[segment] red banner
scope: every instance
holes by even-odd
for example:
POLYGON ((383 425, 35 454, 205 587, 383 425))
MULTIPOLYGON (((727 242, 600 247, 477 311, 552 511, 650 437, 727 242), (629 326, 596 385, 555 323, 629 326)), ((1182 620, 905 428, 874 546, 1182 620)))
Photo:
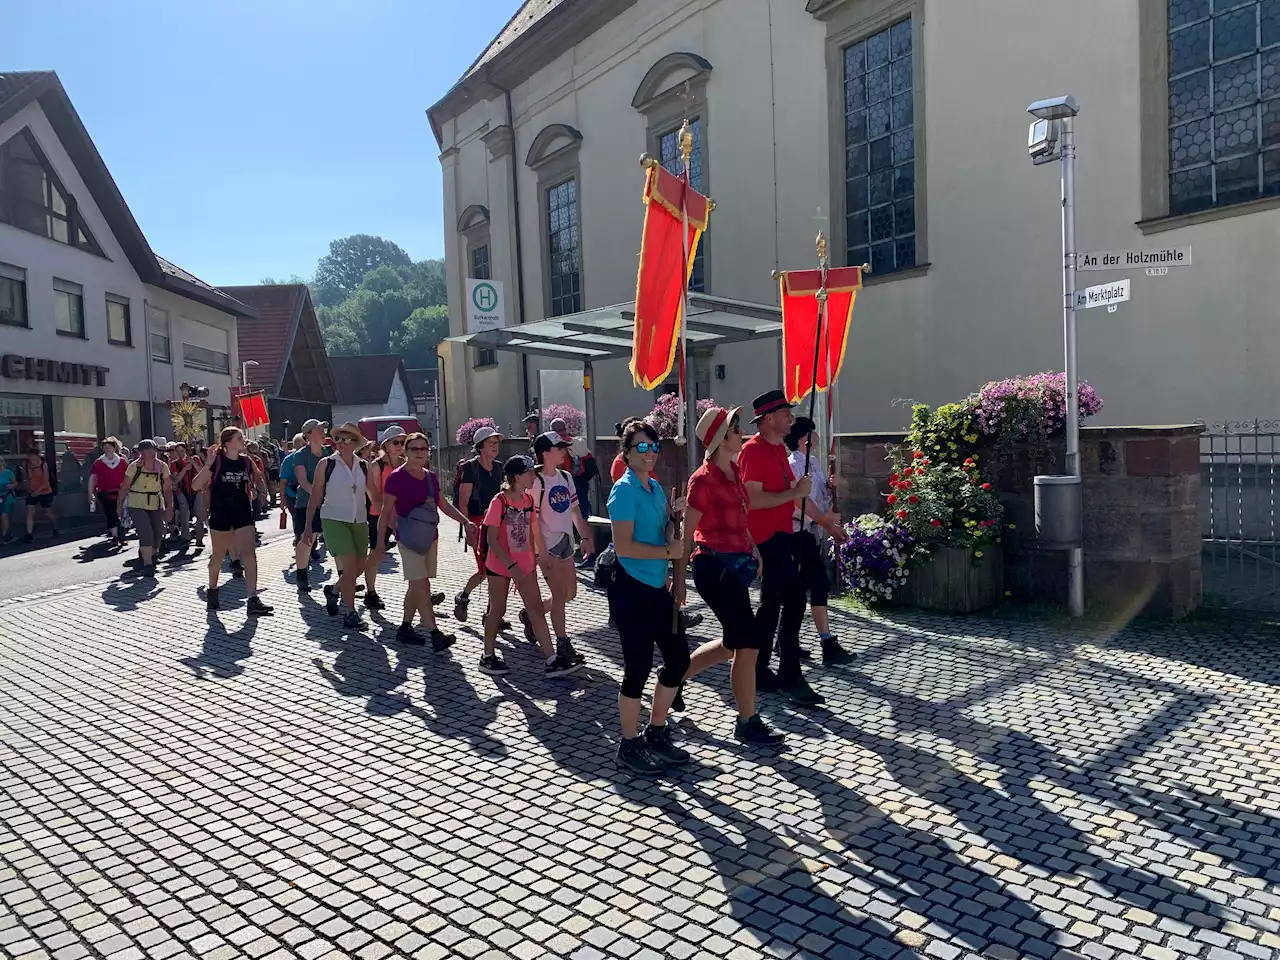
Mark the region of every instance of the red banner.
POLYGON ((260 426, 270 423, 264 393, 260 390, 252 392, 240 392, 246 388, 232 388, 232 412, 244 428, 251 428, 260 426))
POLYGON ((708 227, 709 199, 688 186, 685 180, 655 164, 648 168, 643 199, 646 207, 638 273, 633 338, 633 353, 630 367, 636 386, 649 390, 662 383, 671 371, 679 339, 684 290, 687 285, 701 234, 708 227), (688 211, 689 235, 688 257, 684 257, 683 212, 688 211))
MULTIPOLYGON (((814 269, 780 273, 780 286, 783 320, 784 391, 790 403, 798 403, 814 389, 814 358, 818 319, 818 294, 822 279, 821 270, 814 269)), ((816 388, 825 392, 838 376, 844 359, 855 299, 862 284, 861 268, 856 267, 830 268, 827 272, 827 308, 821 343, 817 345, 818 355, 816 388)))

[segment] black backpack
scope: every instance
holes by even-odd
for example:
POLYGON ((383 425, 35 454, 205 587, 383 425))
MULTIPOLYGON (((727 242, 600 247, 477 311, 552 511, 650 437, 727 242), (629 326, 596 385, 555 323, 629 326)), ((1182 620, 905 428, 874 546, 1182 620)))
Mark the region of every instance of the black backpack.
MULTIPOLYGON (((324 474, 325 484, 325 494, 327 495, 329 482, 336 467, 336 454, 325 457, 325 470, 324 474)), ((366 462, 359 457, 355 457, 355 462, 359 464, 363 475, 367 483, 368 472, 366 462)), ((323 495, 317 504, 317 508, 323 505, 324 498, 323 495)))

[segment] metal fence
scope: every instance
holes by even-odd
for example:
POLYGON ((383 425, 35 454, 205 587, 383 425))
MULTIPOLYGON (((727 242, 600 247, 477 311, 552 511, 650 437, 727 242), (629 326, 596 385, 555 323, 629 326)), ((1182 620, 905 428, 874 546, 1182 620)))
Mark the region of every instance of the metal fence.
POLYGON ((1280 420, 1223 421, 1207 426, 1201 438, 1201 498, 1204 600, 1207 607, 1257 614, 1280 613, 1280 544, 1277 540, 1277 459, 1280 454, 1280 420))

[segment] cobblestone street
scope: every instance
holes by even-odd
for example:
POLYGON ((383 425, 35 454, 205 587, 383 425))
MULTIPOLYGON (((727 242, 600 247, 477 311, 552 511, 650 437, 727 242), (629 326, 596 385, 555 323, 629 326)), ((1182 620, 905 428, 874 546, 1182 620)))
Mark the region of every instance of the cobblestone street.
MULTIPOLYGON (((207 619, 197 592, 204 564, 164 570, 158 582, 102 582, 0 604, 0 955, 12 958, 448 957, 588 958, 915 957, 1272 958, 1280 954, 1280 659, 1273 636, 1205 626, 1135 629, 1086 639, 1034 623, 912 615, 832 617, 858 663, 840 672, 808 668, 829 709, 799 711, 766 697, 763 710, 791 739, 781 755, 742 749, 734 740, 726 667, 691 684, 679 736, 697 765, 659 780, 636 779, 614 769, 620 660, 602 596, 585 588, 569 615, 590 670, 568 681, 547 681, 531 646, 508 636, 509 678, 479 673, 478 601, 449 653, 397 648, 393 636, 404 588, 397 569, 383 574, 379 588, 393 615, 363 634, 345 633, 316 592, 301 608, 280 575, 292 551, 285 540, 259 554, 275 617, 249 621, 240 584, 223 588, 223 612, 207 619)), ((452 598, 472 567, 446 532, 439 585, 452 598)))

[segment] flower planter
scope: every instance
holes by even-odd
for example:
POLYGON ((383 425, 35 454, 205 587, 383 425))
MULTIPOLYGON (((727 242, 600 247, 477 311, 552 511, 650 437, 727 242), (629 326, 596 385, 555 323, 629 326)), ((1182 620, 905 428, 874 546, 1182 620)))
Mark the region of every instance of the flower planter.
POLYGON ((949 613, 969 613, 996 605, 1003 596, 1003 579, 1002 550, 997 546, 987 546, 981 558, 975 558, 975 548, 960 546, 939 546, 932 549, 929 559, 912 570, 901 595, 901 603, 906 606, 949 613))

